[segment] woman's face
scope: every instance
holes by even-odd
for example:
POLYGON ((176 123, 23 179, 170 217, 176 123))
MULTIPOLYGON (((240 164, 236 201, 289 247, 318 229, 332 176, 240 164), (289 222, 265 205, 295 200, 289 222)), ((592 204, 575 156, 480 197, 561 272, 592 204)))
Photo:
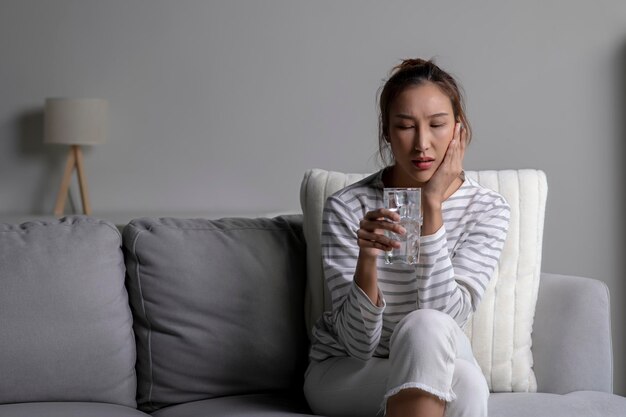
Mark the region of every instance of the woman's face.
POLYGON ((428 82, 419 85, 406 88, 391 104, 389 118, 389 141, 394 158, 396 162, 391 173, 391 181, 393 186, 400 187, 421 187, 429 180, 442 162, 454 133, 455 123, 451 101, 435 84, 428 82))

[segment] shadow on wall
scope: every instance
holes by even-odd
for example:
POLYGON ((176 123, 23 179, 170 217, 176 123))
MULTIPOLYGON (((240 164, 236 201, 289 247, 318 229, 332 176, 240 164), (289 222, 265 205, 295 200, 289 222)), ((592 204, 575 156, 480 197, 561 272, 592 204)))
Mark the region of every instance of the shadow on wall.
MULTIPOLYGON (((52 214, 63 172, 69 147, 57 145, 48 145, 43 142, 44 136, 44 109, 33 109, 24 112, 16 118, 16 152, 20 159, 29 160, 37 160, 41 168, 39 177, 31 201, 30 214, 52 214)), ((70 188, 68 203, 69 213, 78 213, 78 208, 70 188)))

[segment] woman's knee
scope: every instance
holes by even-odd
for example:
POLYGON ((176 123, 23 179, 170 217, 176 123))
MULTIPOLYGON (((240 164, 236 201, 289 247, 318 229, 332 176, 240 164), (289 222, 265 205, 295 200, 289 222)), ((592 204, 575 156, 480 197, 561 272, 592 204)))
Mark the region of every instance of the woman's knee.
POLYGON ((398 322, 397 327, 404 327, 406 326, 424 328, 434 328, 434 329, 456 325, 456 323, 453 318, 449 315, 440 311, 432 309, 418 309, 406 315, 403 319, 398 322))
POLYGON ((455 321, 448 315, 437 310, 427 309, 419 309, 408 314, 396 325, 391 341, 392 346, 395 339, 399 338, 408 339, 416 339, 422 341, 428 339, 435 340, 441 338, 447 341, 454 339, 455 327, 458 327, 455 321))

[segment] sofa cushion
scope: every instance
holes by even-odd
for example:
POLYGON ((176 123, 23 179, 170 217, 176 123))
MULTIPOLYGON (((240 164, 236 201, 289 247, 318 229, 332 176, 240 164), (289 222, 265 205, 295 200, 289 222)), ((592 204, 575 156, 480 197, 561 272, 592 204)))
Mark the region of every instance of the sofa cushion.
POLYGON ((187 403, 164 408, 153 413, 153 417, 212 417, 216 416, 225 417, 282 417, 311 415, 302 393, 280 392, 281 393, 242 395, 217 398, 187 403))
POLYGON ((0 327, 0 403, 10 403, 40 401, 91 401, 112 403, 135 407, 136 380, 134 371, 135 357, 135 346, 132 328, 132 318, 124 285, 124 266, 120 234, 113 224, 91 218, 78 216, 59 220, 30 222, 19 225, 0 225, 0 327))
POLYGON ((610 296, 608 286, 600 280, 573 276, 542 273, 533 331, 533 356, 539 392, 561 394, 577 391, 592 391, 613 392, 613 352, 611 343, 610 296))
POLYGON ((299 217, 281 217, 273 219, 228 219, 214 220, 192 219, 135 219, 122 231, 128 274, 128 287, 135 321, 138 355, 138 402, 141 409, 154 410, 167 405, 224 396, 301 386, 306 357, 306 340, 302 307, 305 277, 305 250, 299 217))
POLYGON ((577 391, 565 395, 538 393, 499 393, 491 395, 489 401, 489 417, 619 417, 623 417, 626 412, 626 398, 607 393, 592 391, 577 391))
MULTIPOLYGON (((511 208, 510 226, 498 267, 477 310, 473 315, 465 329, 472 343, 473 351, 492 391, 536 391, 537 383, 532 369, 531 334, 539 284, 545 207, 547 194, 546 176, 542 171, 528 169, 524 170, 481 171, 466 171, 467 176, 476 180, 482 185, 498 192, 506 199, 511 208)), ((325 309, 330 309, 329 295, 325 286, 322 270, 320 237, 323 207, 327 197, 342 188, 363 178, 368 174, 350 174, 314 169, 306 172, 302 182, 300 198, 304 217, 304 232, 307 242, 307 279, 306 308, 307 328, 311 329, 317 319, 325 309)))
POLYGON ((472 343, 474 354, 482 369, 491 390, 497 392, 535 392, 538 387, 533 369, 532 344, 532 332, 541 273, 544 222, 547 194, 547 181, 544 171, 532 169, 485 171, 467 171, 467 175, 476 180, 482 185, 499 193, 506 199, 511 208, 510 225, 497 270, 479 306, 466 329, 472 343))
POLYGON ((0 417, 105 417, 149 417, 149 415, 133 408, 112 404, 89 402, 38 402, 34 403, 27 403, 0 405, 0 417))

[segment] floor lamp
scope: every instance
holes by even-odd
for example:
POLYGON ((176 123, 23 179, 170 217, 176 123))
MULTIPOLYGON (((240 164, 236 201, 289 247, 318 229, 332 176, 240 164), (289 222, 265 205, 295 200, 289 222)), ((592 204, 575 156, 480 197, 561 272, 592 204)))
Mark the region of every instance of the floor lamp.
POLYGON ((91 215, 92 212, 88 194, 87 182, 84 170, 83 157, 81 146, 101 144, 106 141, 107 110, 108 106, 106 100, 96 99, 48 98, 45 103, 45 143, 66 145, 70 146, 63 177, 56 201, 54 212, 55 216, 62 216, 64 209, 72 174, 75 167, 77 170, 82 204, 84 214, 91 215))

